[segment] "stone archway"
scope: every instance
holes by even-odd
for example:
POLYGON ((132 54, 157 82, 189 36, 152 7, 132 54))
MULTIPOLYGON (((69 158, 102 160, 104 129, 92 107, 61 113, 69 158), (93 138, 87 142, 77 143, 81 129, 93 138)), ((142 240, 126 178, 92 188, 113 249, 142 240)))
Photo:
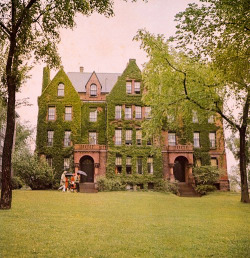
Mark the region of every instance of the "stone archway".
POLYGON ((82 183, 87 182, 94 182, 94 162, 93 157, 85 155, 87 156, 83 156, 80 160, 80 170, 85 172, 86 174, 87 172, 87 176, 81 176, 81 178, 80 182, 82 183))
POLYGON ((175 160, 174 162, 173 173, 176 181, 177 179, 180 182, 186 182, 187 180, 187 176, 186 174, 188 162, 187 158, 182 156, 178 156, 175 160))

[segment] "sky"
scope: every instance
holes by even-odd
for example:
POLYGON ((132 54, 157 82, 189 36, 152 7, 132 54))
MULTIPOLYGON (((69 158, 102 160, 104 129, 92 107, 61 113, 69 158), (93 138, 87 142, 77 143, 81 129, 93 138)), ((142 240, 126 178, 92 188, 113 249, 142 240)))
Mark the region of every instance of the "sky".
MULTIPOLYGON (((133 39, 139 29, 145 29, 150 32, 156 34, 162 34, 168 37, 174 35, 175 31, 176 22, 174 22, 174 17, 179 11, 184 11, 189 3, 198 2, 198 0, 150 0, 146 3, 140 0, 133 4, 130 0, 127 2, 120 0, 115 0, 114 11, 115 17, 107 18, 98 14, 94 14, 88 17, 79 15, 76 18, 76 27, 72 30, 61 29, 61 41, 57 48, 59 52, 65 72, 78 72, 80 66, 83 66, 85 72, 110 72, 121 73, 126 67, 127 62, 131 58, 135 59, 140 69, 143 69, 143 64, 148 61, 145 52, 141 50, 139 42, 133 41, 133 39)), ((30 127, 36 127, 38 111, 37 98, 41 93, 42 83, 42 72, 45 65, 41 63, 34 66, 30 73, 31 77, 25 84, 17 96, 18 99, 29 98, 29 102, 32 106, 21 107, 17 109, 21 122, 29 121, 30 127)), ((228 154, 228 168, 235 164, 232 154, 228 154)), ((51 71, 52 79, 57 71, 51 71)))

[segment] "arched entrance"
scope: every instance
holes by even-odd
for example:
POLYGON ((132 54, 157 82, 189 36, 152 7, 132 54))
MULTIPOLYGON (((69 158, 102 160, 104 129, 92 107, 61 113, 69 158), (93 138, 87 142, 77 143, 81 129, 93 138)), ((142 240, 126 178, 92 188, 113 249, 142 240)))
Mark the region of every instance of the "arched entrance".
POLYGON ((87 172, 87 176, 85 176, 81 175, 81 179, 80 181, 81 183, 88 182, 94 182, 94 161, 92 157, 88 156, 85 156, 80 159, 80 170, 85 172, 86 174, 87 172))
POLYGON ((174 176, 176 181, 177 180, 180 182, 185 182, 186 180, 185 181, 186 176, 185 175, 186 167, 188 163, 188 161, 185 157, 181 156, 179 157, 177 157, 174 162, 174 166, 173 170, 174 176))

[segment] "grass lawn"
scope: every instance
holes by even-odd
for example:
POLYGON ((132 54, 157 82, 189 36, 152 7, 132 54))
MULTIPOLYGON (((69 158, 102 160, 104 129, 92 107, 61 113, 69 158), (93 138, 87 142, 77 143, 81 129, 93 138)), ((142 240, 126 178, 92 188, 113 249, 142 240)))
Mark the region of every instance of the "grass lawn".
POLYGON ((53 191, 13 191, 13 208, 7 211, 0 210, 0 257, 132 257, 245 257, 250 257, 250 205, 240 203, 240 194, 228 193, 216 193, 200 198, 181 198, 171 194, 167 194, 151 192, 118 192, 90 194, 65 193, 53 191))

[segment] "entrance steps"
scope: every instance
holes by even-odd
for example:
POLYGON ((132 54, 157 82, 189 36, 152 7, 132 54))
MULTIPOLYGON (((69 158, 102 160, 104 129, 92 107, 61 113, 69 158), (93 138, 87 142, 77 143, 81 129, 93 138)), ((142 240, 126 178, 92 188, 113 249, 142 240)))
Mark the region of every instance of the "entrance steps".
POLYGON ((79 187, 80 189, 80 193, 96 193, 99 191, 96 188, 96 183, 92 183, 87 182, 83 183, 80 183, 79 187))
POLYGON ((180 182, 179 184, 178 182, 178 196, 183 197, 201 197, 201 195, 195 191, 195 190, 192 185, 188 184, 184 182, 180 182))

